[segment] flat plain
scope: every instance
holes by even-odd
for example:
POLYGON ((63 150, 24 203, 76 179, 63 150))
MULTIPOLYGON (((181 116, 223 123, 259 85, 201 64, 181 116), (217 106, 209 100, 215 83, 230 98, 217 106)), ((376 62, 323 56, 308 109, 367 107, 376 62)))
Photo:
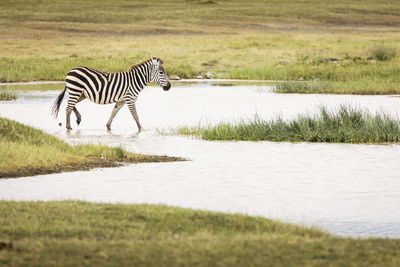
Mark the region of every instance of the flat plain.
POLYGON ((400 3, 396 1, 367 0, 362 2, 354 0, 329 2, 316 0, 308 1, 189 1, 112 1, 86 1, 82 3, 74 1, 0 1, 0 45, 2 49, 0 64, 0 82, 42 80, 63 80, 68 70, 81 64, 107 71, 127 71, 129 66, 153 56, 163 58, 168 73, 183 78, 193 78, 208 72, 217 78, 284 80, 326 82, 317 93, 331 93, 393 94, 399 92, 398 81, 400 74, 398 51, 400 47, 399 39, 400 3))

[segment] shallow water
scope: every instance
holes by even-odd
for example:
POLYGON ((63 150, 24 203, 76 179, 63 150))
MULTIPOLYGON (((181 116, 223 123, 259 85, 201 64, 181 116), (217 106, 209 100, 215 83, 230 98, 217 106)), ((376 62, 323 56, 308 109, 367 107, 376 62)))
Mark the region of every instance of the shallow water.
POLYGON ((99 142, 112 145, 120 145, 128 150, 140 153, 179 156, 189 158, 188 162, 133 164, 118 168, 100 169, 4 180, 0 180, 0 199, 15 200, 53 200, 76 199, 90 201, 116 203, 159 203, 177 206, 256 215, 307 225, 315 225, 335 234, 345 236, 372 236, 400 238, 400 176, 397 168, 400 145, 364 145, 252 142, 211 142, 185 137, 157 135, 157 129, 174 128, 181 125, 195 125, 251 117, 256 113, 264 119, 279 117, 290 119, 299 114, 316 112, 321 104, 334 108, 343 103, 368 109, 372 112, 381 110, 396 117, 400 106, 400 98, 388 96, 302 95, 275 94, 270 92, 270 87, 260 84, 229 86, 212 86, 212 81, 174 86, 168 93, 157 87, 148 87, 141 93, 137 105, 138 113, 145 131, 139 134, 127 108, 123 108, 114 121, 111 132, 107 132, 105 126, 112 109, 112 105, 98 105, 85 101, 76 105, 82 116, 82 123, 68 134, 58 123, 62 121, 64 127, 65 101, 58 120, 51 119, 49 108, 59 92, 51 91, 27 93, 21 93, 18 100, 11 102, 0 102, 0 116, 10 118, 42 129, 72 143, 99 142))

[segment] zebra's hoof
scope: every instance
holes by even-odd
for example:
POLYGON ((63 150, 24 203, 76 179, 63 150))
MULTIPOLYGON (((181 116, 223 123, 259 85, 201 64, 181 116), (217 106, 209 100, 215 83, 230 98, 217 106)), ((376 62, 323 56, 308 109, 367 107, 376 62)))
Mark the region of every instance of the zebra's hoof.
POLYGON ((106 125, 108 131, 112 130, 110 129, 112 128, 108 125, 106 125))
POLYGON ((80 125, 81 119, 77 119, 76 122, 79 126, 79 123, 80 125))

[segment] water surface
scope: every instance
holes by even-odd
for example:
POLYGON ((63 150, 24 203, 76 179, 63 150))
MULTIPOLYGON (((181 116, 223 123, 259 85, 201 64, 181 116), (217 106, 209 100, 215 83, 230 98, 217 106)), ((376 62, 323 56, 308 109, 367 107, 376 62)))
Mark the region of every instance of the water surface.
POLYGON ((245 117, 252 117, 256 112, 261 118, 270 119, 280 116, 285 119, 290 119, 300 114, 317 112, 321 104, 334 108, 341 104, 348 104, 373 111, 382 111, 396 117, 400 106, 400 98, 388 96, 304 95, 271 93, 271 88, 260 83, 234 86, 214 85, 210 82, 175 85, 168 93, 157 87, 147 87, 140 95, 137 106, 144 132, 137 134, 137 128, 127 108, 123 108, 114 120, 111 132, 107 132, 105 126, 113 106, 93 104, 86 100, 76 106, 83 116, 81 125, 72 124, 73 130, 69 133, 57 124, 65 121, 65 101, 61 109, 59 118, 55 121, 49 114, 50 107, 59 92, 53 91, 19 93, 18 101, 0 102, 0 116, 10 118, 42 129, 72 143, 102 143, 121 146, 130 151, 141 153, 186 157, 191 160, 186 162, 133 164, 118 168, 107 168, 4 180, 0 180, 0 199, 15 200, 64 200, 69 199, 113 203, 159 203, 177 206, 262 216, 300 224, 318 226, 332 233, 344 236, 371 236, 400 238, 400 182, 398 169, 399 145, 365 145, 253 142, 210 142, 187 137, 157 135, 157 129, 175 128, 179 126, 212 123, 228 120, 232 121, 245 117))

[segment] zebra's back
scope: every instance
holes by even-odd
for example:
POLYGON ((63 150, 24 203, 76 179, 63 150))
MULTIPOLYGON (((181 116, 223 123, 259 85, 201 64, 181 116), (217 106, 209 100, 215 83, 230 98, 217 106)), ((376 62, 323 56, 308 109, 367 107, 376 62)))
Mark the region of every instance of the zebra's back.
POLYGON ((69 91, 72 96, 76 95, 77 96, 83 93, 87 98, 96 103, 101 104, 107 104, 120 101, 125 93, 127 88, 129 85, 128 78, 128 74, 121 72, 111 73, 99 71, 88 67, 81 66, 75 68, 68 72, 66 79, 66 85, 69 91))

